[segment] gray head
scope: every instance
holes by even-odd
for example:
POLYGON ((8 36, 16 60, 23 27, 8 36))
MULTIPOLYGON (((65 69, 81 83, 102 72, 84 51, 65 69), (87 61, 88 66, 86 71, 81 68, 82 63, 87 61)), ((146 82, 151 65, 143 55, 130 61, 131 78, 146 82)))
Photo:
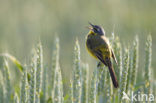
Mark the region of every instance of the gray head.
POLYGON ((89 22, 89 24, 90 24, 92 28, 90 29, 95 33, 101 35, 105 35, 105 31, 104 30, 101 26, 95 25, 94 25, 89 22))

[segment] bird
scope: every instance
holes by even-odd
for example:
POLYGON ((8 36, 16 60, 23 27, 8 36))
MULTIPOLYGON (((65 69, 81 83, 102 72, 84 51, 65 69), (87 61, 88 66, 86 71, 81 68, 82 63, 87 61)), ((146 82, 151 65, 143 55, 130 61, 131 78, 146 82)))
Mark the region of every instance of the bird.
POLYGON ((111 59, 112 57, 117 65, 117 60, 109 42, 109 39, 106 37, 105 32, 103 28, 104 27, 102 27, 98 25, 93 25, 93 24, 89 22, 90 27, 86 27, 89 29, 89 33, 87 34, 86 41, 86 46, 87 50, 92 56, 100 61, 99 63, 103 63, 107 68, 108 66, 109 71, 112 81, 113 84, 115 88, 118 88, 119 86, 116 75, 115 74, 111 59))

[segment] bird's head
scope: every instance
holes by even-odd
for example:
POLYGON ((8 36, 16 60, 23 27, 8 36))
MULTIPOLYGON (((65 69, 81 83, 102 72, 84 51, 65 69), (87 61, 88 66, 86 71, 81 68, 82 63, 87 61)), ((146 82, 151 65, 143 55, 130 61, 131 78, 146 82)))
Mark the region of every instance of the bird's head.
POLYGON ((101 26, 95 25, 93 25, 93 24, 89 22, 89 23, 91 27, 88 28, 92 31, 92 32, 97 34, 100 35, 105 35, 105 31, 104 30, 101 26))

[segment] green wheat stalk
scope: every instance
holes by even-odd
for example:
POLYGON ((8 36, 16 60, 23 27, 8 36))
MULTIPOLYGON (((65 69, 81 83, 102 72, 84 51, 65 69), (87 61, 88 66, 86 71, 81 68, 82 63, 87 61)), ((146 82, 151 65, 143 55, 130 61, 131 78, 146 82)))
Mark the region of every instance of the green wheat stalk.
MULTIPOLYGON (((21 64, 19 60, 18 60, 13 56, 7 53, 3 53, 1 54, 0 55, 0 56, 5 57, 9 59, 14 63, 21 73, 23 73, 24 68, 22 64, 21 64)), ((28 79, 29 82, 30 79, 30 75, 31 74, 27 73, 28 77, 27 75, 28 79)))
POLYGON ((73 94, 73 82, 71 78, 70 82, 70 86, 69 97, 69 102, 66 103, 74 103, 73 94))
POLYGON ((39 103, 40 97, 41 87, 42 81, 42 77, 43 63, 43 52, 41 43, 40 41, 37 47, 36 53, 37 55, 36 54, 37 60, 36 59, 37 65, 37 66, 36 70, 37 68, 36 73, 36 100, 35 98, 36 101, 34 102, 39 103))
POLYGON ((139 48, 139 44, 138 35, 137 37, 136 35, 135 40, 133 44, 133 48, 134 46, 133 51, 133 58, 132 65, 133 63, 132 67, 132 71, 131 80, 131 85, 132 89, 133 89, 136 83, 136 80, 137 76, 136 78, 138 66, 138 62, 139 54, 138 56, 139 48))
POLYGON ((56 38, 56 50, 57 48, 56 52, 57 50, 56 54, 55 58, 56 56, 56 60, 55 64, 56 62, 55 66, 56 64, 54 79, 54 83, 53 87, 52 96, 53 103, 63 103, 64 102, 63 95, 63 87, 62 78, 61 69, 59 63, 59 40, 60 39, 56 38))
POLYGON ((45 66, 43 70, 43 74, 42 83, 42 91, 40 101, 42 103, 46 103, 47 93, 47 69, 49 69, 45 66))
POLYGON ((60 67, 58 66, 56 69, 55 75, 54 86, 52 93, 52 97, 53 103, 63 103, 64 99, 63 101, 63 87, 61 75, 60 67))
POLYGON ((31 64, 30 74, 31 76, 29 84, 30 87, 29 92, 29 103, 35 103, 36 91, 36 70, 37 66, 36 61, 37 60, 36 56, 36 52, 37 51, 33 50, 33 54, 31 64))
POLYGON ((24 70, 24 73, 22 79, 21 86, 20 90, 21 88, 20 93, 20 103, 27 103, 27 88, 28 84, 27 79, 27 70, 24 70))
POLYGON ((23 67, 21 63, 13 56, 7 53, 4 53, 0 54, 0 56, 5 57, 11 60, 18 68, 20 72, 23 72, 23 67))
MULTIPOLYGON (((50 84, 49 91, 51 92, 51 90, 53 90, 54 83, 55 71, 56 67, 57 57, 56 58, 58 51, 59 53, 58 49, 59 51, 58 47, 59 49, 59 45, 58 41, 59 43, 58 37, 56 37, 54 42, 55 46, 54 44, 54 49, 52 55, 52 66, 50 71, 52 72, 49 73, 50 79, 50 84)), ((50 93, 47 94, 51 95, 51 93, 50 93)))
POLYGON ((4 67, 3 71, 4 69, 3 74, 4 72, 4 76, 5 80, 4 78, 5 82, 5 91, 6 89, 5 94, 5 102, 7 103, 11 102, 11 89, 10 76, 8 64, 7 60, 4 60, 3 69, 4 67))
POLYGON ((103 64, 102 63, 98 66, 100 67, 97 67, 98 71, 97 70, 98 74, 98 89, 97 87, 98 91, 98 95, 102 94, 104 91, 104 80, 105 82, 104 78, 105 74, 104 76, 104 69, 105 69, 103 64))
POLYGON ((107 69, 107 79, 106 84, 108 84, 106 88, 107 88, 106 91, 106 101, 109 103, 113 102, 112 101, 113 88, 112 90, 113 86, 112 88, 112 82, 109 71, 107 69))
POLYGON ((124 64, 122 74, 122 75, 121 79, 122 77, 121 81, 120 85, 121 83, 120 88, 120 92, 119 103, 122 103, 123 92, 127 92, 124 90, 126 90, 126 86, 127 80, 128 71, 129 67, 128 68, 129 64, 129 52, 126 48, 124 58, 123 57, 124 64))
POLYGON ((81 99, 81 103, 88 103, 88 87, 89 77, 88 79, 89 73, 89 69, 88 64, 84 64, 82 67, 82 90, 81 99))
POLYGON ((97 93, 97 68, 95 68, 91 79, 90 89, 89 94, 89 103, 96 103, 97 99, 96 97, 97 93))
POLYGON ((104 68, 103 75, 103 80, 104 78, 103 84, 103 88, 102 101, 105 103, 106 103, 107 99, 107 87, 110 85, 106 83, 108 83, 108 77, 109 71, 108 73, 108 68, 104 67, 103 70, 104 68))
MULTIPOLYGON (((19 99, 17 93, 15 93, 14 96, 14 103, 19 103, 19 99)), ((1 103, 3 103, 2 101, 1 103)))
MULTIPOLYGON (((118 36, 117 36, 114 41, 113 46, 114 51, 118 64, 119 65, 114 65, 114 66, 116 73, 117 74, 119 74, 117 76, 119 80, 120 83, 121 81, 120 77, 122 76, 122 50, 120 41, 118 36)), ((114 62, 114 64, 115 64, 115 63, 114 62)))
POLYGON ((127 81, 126 88, 126 93, 129 94, 130 89, 131 91, 130 87, 132 75, 132 67, 133 63, 132 65, 133 58, 131 49, 130 51, 129 49, 129 64, 128 68, 129 66, 128 71, 127 81))
POLYGON ((151 68, 152 54, 152 39, 151 35, 148 35, 146 42, 145 53, 145 57, 146 55, 145 60, 145 75, 144 73, 145 85, 144 90, 146 91, 143 91, 147 94, 150 94, 151 82, 151 68))
POLYGON ((82 90, 81 85, 81 79, 82 73, 81 75, 80 61, 80 47, 77 39, 76 42, 74 50, 74 55, 75 53, 74 58, 74 63, 73 78, 73 99, 74 103, 80 103, 81 101, 81 88, 82 90))

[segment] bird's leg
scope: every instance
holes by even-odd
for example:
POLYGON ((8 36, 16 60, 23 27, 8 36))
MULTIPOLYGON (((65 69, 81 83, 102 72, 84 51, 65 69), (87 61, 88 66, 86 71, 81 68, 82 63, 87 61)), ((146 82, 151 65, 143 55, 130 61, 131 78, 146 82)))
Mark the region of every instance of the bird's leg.
POLYGON ((97 67, 103 67, 103 63, 101 62, 100 61, 97 65, 97 67))

